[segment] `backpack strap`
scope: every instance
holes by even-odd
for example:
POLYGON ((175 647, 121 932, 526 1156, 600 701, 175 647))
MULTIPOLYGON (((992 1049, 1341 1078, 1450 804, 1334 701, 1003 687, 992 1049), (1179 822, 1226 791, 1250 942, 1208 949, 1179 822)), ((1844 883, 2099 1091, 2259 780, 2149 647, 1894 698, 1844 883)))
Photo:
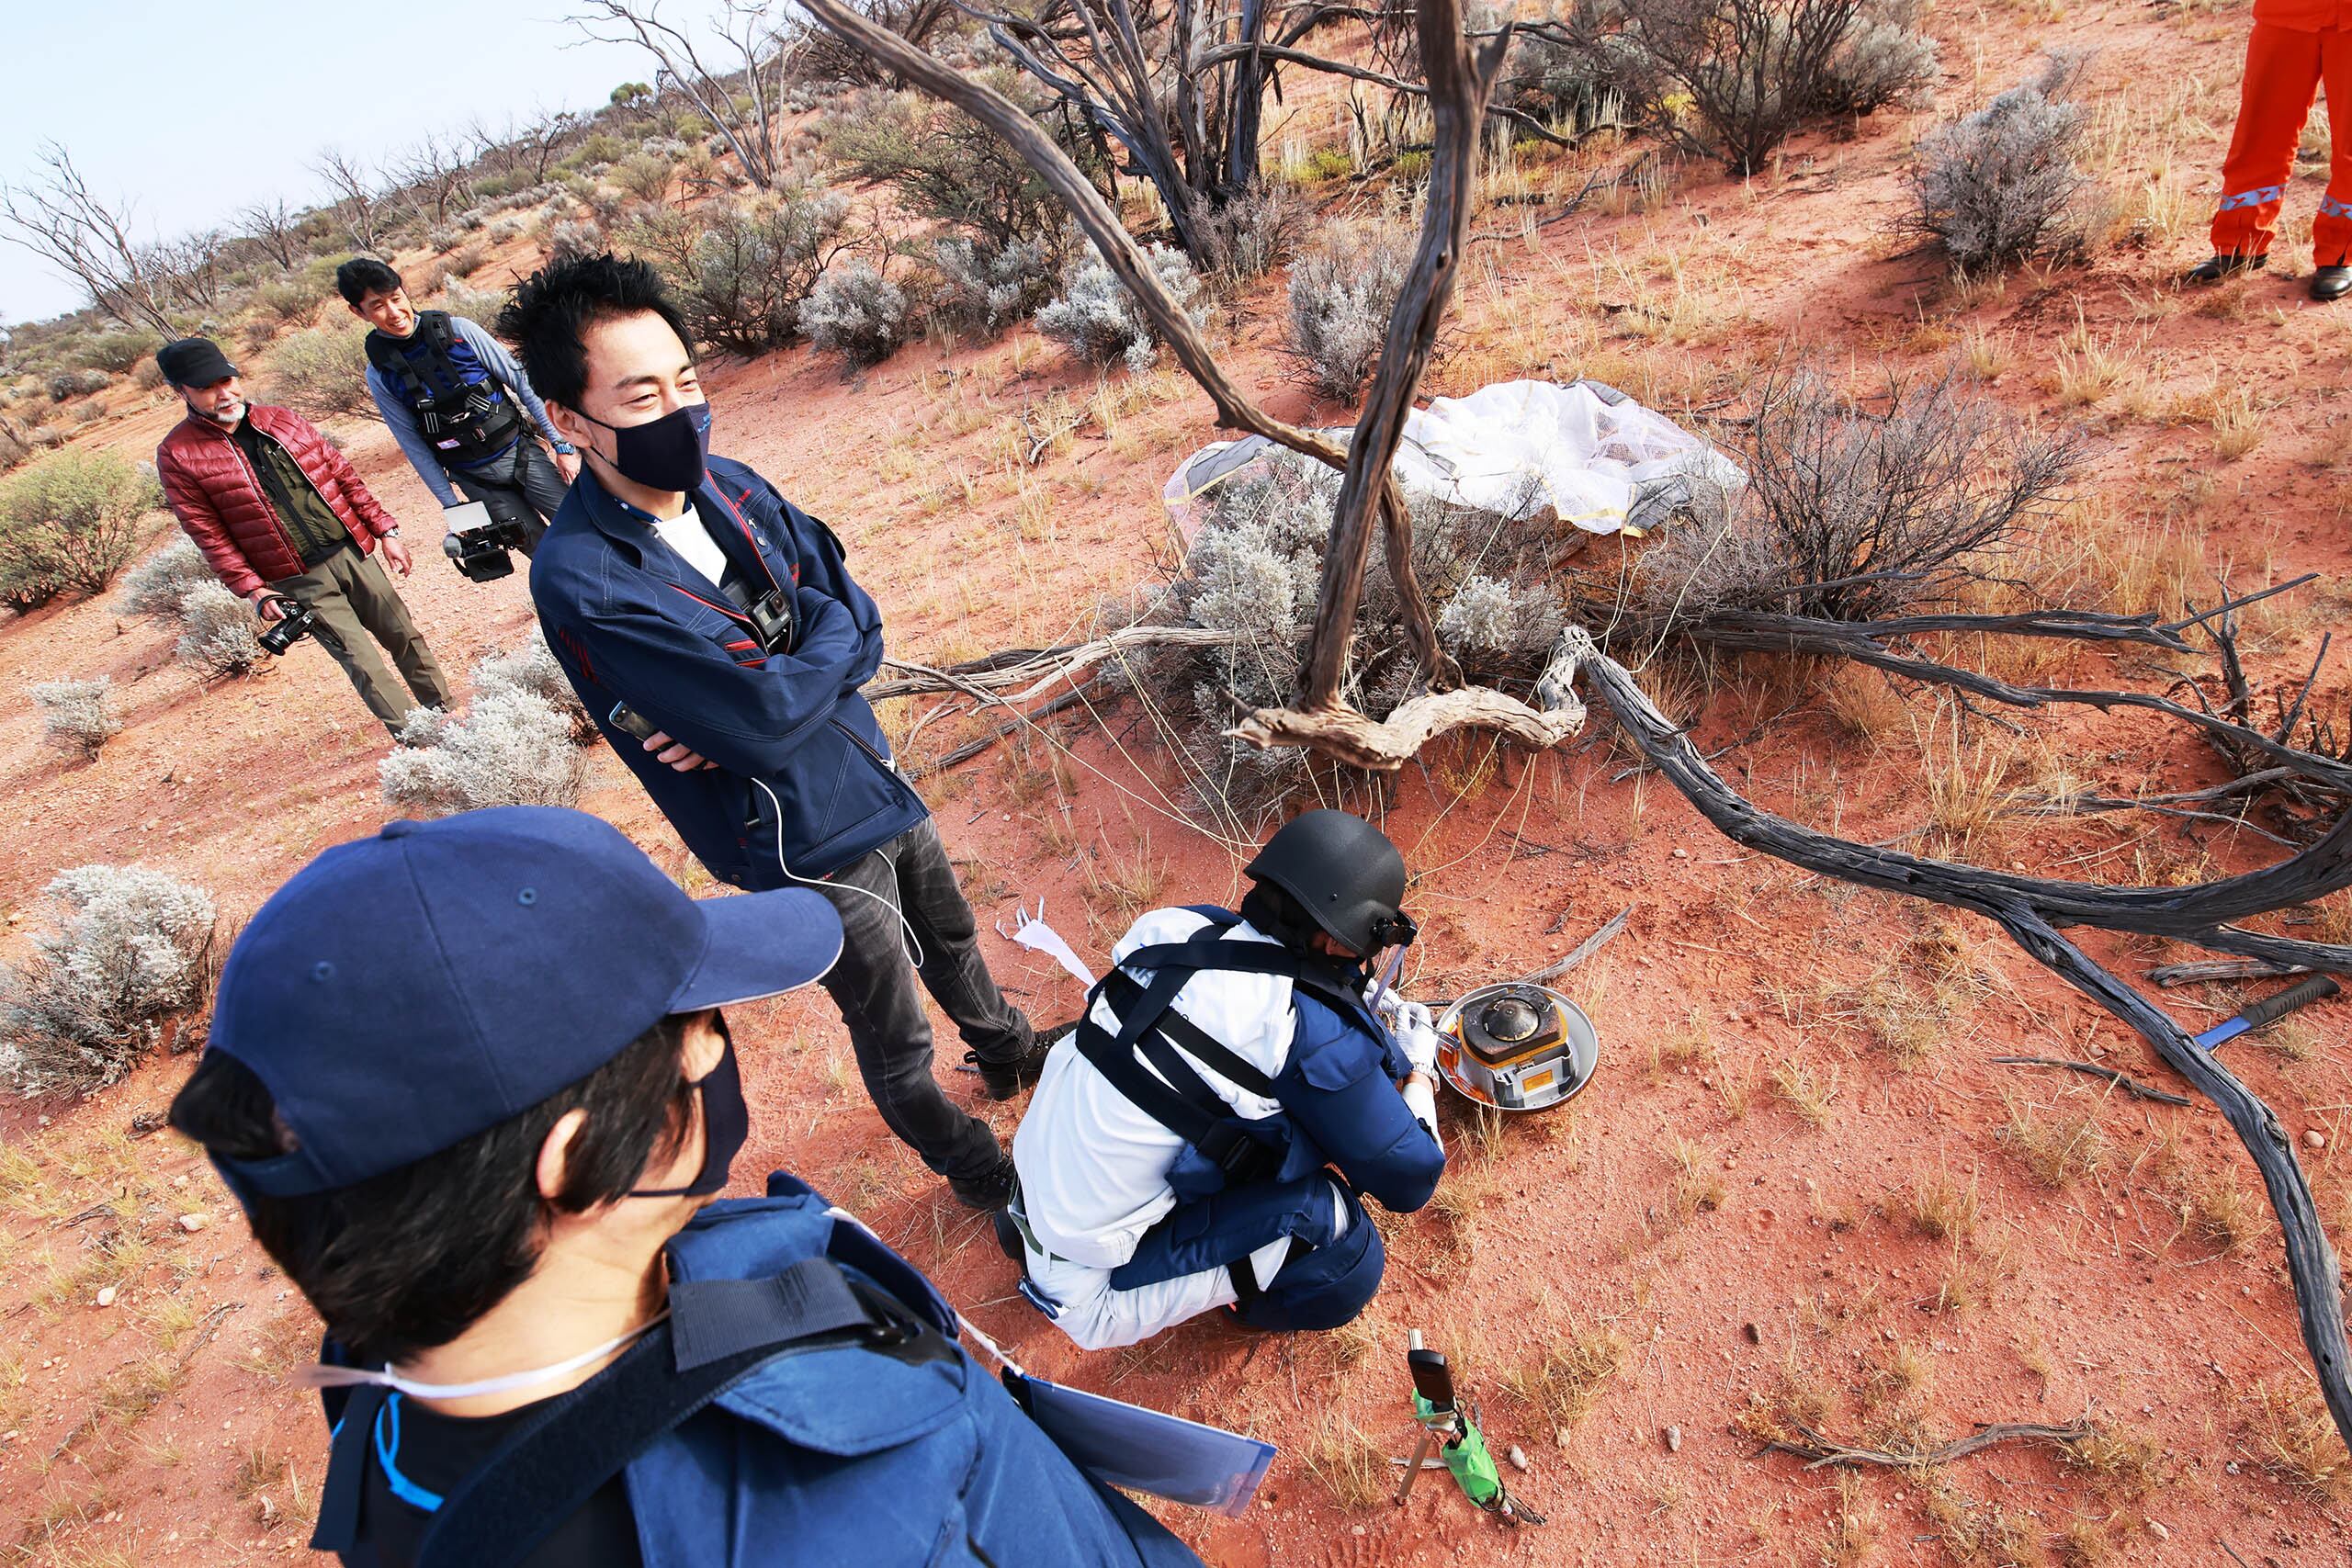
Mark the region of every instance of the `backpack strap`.
MULTIPOLYGON (((551 1400, 439 1508, 419 1551, 417 1568, 496 1568, 520 1562, 648 1446, 697 1415, 734 1384, 775 1356, 843 1345, 898 1346, 922 1336, 927 1328, 894 1297, 852 1279, 827 1258, 808 1258, 768 1279, 681 1281, 671 1287, 671 1315, 588 1383, 551 1400)), ((360 1400, 345 1415, 346 1436, 360 1400)))

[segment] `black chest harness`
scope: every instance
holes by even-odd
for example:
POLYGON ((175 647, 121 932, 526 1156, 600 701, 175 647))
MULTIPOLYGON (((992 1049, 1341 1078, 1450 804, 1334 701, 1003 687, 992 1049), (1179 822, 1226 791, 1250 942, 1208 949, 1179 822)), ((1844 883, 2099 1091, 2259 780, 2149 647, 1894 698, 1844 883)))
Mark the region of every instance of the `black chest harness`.
POLYGON ((448 313, 437 310, 418 311, 412 338, 396 341, 374 331, 364 340, 368 359, 411 409, 423 434, 447 460, 465 466, 496 455, 509 447, 522 432, 522 417, 513 402, 488 378, 486 367, 480 380, 469 380, 452 355, 457 340, 448 313), (409 349, 421 346, 424 351, 429 379, 410 356, 409 349))
POLYGON ((1187 942, 1144 946, 1126 955, 1089 994, 1087 1013, 1073 1035, 1079 1050, 1124 1097, 1218 1167, 1234 1187, 1273 1179, 1288 1154, 1283 1123, 1242 1117, 1204 1080, 1188 1055, 1254 1096, 1273 1099, 1274 1080, 1174 1008, 1174 997, 1198 972, 1215 970, 1281 976, 1376 1035, 1378 1028, 1340 965, 1274 943, 1221 940, 1237 921, 1211 924, 1187 942), (1115 1034, 1093 1022, 1093 1004, 1106 999, 1121 1024, 1115 1034), (1148 986, 1126 973, 1126 965, 1153 972, 1148 986))

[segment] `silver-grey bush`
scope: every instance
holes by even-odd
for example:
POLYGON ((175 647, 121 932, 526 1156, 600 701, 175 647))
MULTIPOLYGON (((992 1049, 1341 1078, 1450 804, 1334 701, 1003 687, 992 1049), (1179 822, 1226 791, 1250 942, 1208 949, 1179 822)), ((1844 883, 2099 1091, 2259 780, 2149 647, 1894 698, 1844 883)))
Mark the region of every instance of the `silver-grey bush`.
POLYGON ((22 1094, 91 1089, 122 1077, 158 1039, 164 1021, 202 1006, 210 987, 215 908, 205 891, 147 867, 92 864, 62 872, 44 890, 56 916, 54 926, 33 935, 31 955, 21 964, 0 968, 0 1073, 22 1094))

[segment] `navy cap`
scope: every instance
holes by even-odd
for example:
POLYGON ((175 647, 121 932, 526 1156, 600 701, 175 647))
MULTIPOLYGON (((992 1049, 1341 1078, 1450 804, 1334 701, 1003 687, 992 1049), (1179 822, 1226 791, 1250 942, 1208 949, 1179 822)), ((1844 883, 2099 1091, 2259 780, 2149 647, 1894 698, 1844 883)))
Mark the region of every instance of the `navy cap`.
POLYGON ((777 994, 813 982, 830 968, 842 945, 839 916, 821 894, 796 888, 702 900, 691 898, 609 823, 573 809, 510 806, 425 822, 391 821, 377 836, 328 849, 267 900, 239 936, 221 973, 208 1048, 231 1055, 262 1079, 300 1147, 270 1160, 226 1162, 257 1190, 283 1197, 335 1190, 414 1162, 522 1112, 597 1070, 662 1018, 777 994))

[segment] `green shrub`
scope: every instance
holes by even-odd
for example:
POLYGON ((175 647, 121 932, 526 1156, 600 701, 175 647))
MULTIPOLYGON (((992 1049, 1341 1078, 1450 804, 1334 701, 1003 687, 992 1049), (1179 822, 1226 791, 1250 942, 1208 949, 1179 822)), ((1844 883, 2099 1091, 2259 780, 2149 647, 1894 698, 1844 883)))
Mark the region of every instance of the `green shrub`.
POLYGON ((380 417, 365 383, 366 362, 363 343, 369 327, 355 320, 293 333, 280 343, 275 352, 267 381, 276 400, 312 419, 339 416, 380 417))
POLYGON ((609 172, 613 182, 632 197, 644 201, 660 201, 667 195, 673 174, 673 163, 651 152, 640 152, 623 160, 609 172))
POLYGON ((110 384, 111 378, 106 371, 94 368, 57 370, 47 377, 44 387, 52 403, 63 403, 74 398, 91 395, 103 390, 110 384))
MULTIPOLYGON (((1059 265, 1062 209, 1036 173, 1000 139, 956 107, 911 93, 891 94, 876 90, 859 94, 825 128, 826 149, 859 181, 888 181, 907 210, 968 232, 990 254, 1023 243, 1046 242, 1059 265)), ((1044 105, 1044 95, 1028 79, 1000 67, 985 74, 987 82, 1035 114, 1044 105)))
POLYGON ((130 371, 140 362, 149 358, 162 344, 162 337, 151 332, 107 331, 85 340, 74 355, 77 363, 85 367, 118 375, 130 371))
POLYGON ((0 486, 0 600, 23 612, 71 590, 93 594, 106 590, 136 551, 142 517, 163 504, 162 492, 153 475, 110 451, 67 449, 20 471, 0 486))
POLYGON ((752 357, 795 341, 800 334, 799 310, 835 252, 848 209, 845 197, 814 185, 786 190, 755 203, 717 200, 692 210, 659 209, 629 228, 627 243, 660 270, 697 339, 711 347, 752 357))

